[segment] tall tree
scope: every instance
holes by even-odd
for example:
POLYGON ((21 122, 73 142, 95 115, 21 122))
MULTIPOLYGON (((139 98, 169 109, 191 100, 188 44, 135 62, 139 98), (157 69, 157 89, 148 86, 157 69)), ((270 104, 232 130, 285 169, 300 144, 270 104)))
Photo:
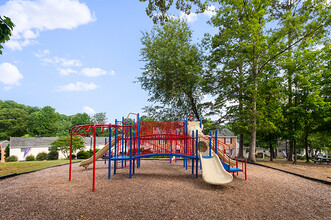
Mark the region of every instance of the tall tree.
POLYGON ((2 50, 3 48, 2 44, 3 44, 10 39, 11 34, 13 30, 14 25, 11 20, 11 19, 5 16, 0 16, 0 54, 2 54, 2 50))
POLYGON ((20 137, 26 134, 28 125, 29 117, 28 113, 24 110, 19 108, 0 108, 0 140, 7 139, 8 141, 10 137, 20 137))
POLYGON ((74 115, 73 115, 71 119, 72 126, 83 125, 92 124, 92 121, 90 116, 86 113, 78 113, 74 115))
POLYGON ((35 112, 31 115, 32 117, 31 121, 32 121, 31 127, 30 130, 33 135, 39 135, 45 137, 49 137, 56 136, 56 134, 58 130, 58 124, 57 124, 60 118, 59 113, 55 112, 55 109, 49 106, 46 106, 37 112, 35 112))
POLYGON ((93 124, 105 124, 107 123, 107 119, 106 112, 100 112, 102 113, 97 113, 93 115, 92 120, 93 124))
POLYGON ((141 50, 142 61, 145 63, 142 76, 137 78, 143 89, 148 91, 150 96, 149 101, 163 105, 162 108, 169 107, 168 110, 175 110, 182 115, 192 115, 197 118, 201 118, 201 110, 199 106, 202 97, 200 86, 200 82, 203 65, 202 60, 202 54, 197 45, 192 43, 192 32, 186 22, 180 19, 175 19, 167 22, 162 26, 156 25, 151 32, 144 32, 141 41, 144 47, 141 50))
POLYGON ((294 153, 294 159, 296 162, 296 150, 295 148, 300 129, 298 112, 296 112, 299 101, 295 93, 298 86, 297 74, 301 67, 301 63, 296 60, 295 57, 301 57, 297 53, 301 54, 305 47, 307 41, 313 41, 318 42, 322 37, 327 35, 326 31, 329 29, 330 19, 330 4, 323 0, 319 1, 310 0, 306 1, 298 0, 290 0, 278 1, 274 0, 272 3, 272 14, 279 27, 278 31, 279 43, 279 48, 287 46, 288 49, 281 51, 280 58, 278 64, 284 72, 284 76, 286 84, 287 103, 284 106, 284 114, 286 121, 285 132, 286 138, 290 140, 290 150, 288 159, 291 160, 294 153))

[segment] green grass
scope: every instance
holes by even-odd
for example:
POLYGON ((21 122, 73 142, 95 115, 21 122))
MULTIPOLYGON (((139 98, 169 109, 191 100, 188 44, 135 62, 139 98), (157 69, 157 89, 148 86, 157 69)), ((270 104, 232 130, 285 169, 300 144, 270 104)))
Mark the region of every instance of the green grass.
MULTIPOLYGON (((22 173, 41 169, 58 165, 65 164, 69 163, 71 161, 67 160, 54 160, 50 161, 28 161, 16 162, 12 162, 0 163, 0 176, 16 173, 22 173)), ((80 161, 82 160, 73 160, 73 162, 80 161)))

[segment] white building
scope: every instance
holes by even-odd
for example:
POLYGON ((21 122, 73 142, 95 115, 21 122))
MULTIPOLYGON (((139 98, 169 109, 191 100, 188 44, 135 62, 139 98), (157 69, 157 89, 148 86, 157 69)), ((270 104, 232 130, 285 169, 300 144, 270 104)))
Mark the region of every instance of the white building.
MULTIPOLYGON (((49 150, 52 142, 58 139, 58 137, 11 137, 10 140, 10 155, 13 155, 17 156, 19 161, 25 160, 26 156, 31 155, 37 156, 37 154, 42 152, 49 153, 49 150)), ((93 137, 84 137, 85 145, 85 150, 93 149, 93 137), (92 146, 91 148, 91 144, 92 142, 92 146)), ((104 147, 105 141, 105 137, 97 137, 96 144, 96 148, 100 148, 104 147)), ((60 151, 59 154, 59 158, 65 158, 65 157, 60 151)))

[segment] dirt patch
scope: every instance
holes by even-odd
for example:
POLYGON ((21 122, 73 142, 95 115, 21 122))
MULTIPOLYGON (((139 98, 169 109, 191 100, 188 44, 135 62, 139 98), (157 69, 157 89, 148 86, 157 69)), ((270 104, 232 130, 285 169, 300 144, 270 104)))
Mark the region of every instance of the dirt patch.
POLYGON ((68 165, 44 170, 7 179, 0 181, 0 219, 138 219, 284 219, 326 219, 330 217, 331 201, 330 202, 331 193, 330 186, 277 171, 253 165, 248 164, 248 180, 244 181, 244 175, 240 174, 229 184, 222 186, 207 185, 202 179, 200 170, 198 180, 191 173, 191 169, 184 169, 181 161, 171 164, 167 161, 149 160, 141 160, 141 166, 131 180, 129 179, 128 169, 118 170, 117 174, 112 176, 110 181, 107 177, 107 166, 101 161, 97 161, 96 178, 96 191, 92 194, 92 169, 85 170, 77 164, 73 165, 72 183, 68 181, 68 165))

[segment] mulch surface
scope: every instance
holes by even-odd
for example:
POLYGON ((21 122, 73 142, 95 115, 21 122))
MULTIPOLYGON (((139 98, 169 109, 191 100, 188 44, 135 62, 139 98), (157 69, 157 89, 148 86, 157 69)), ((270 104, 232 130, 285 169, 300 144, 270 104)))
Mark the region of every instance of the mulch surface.
POLYGON ((274 161, 270 161, 267 159, 259 159, 258 158, 257 163, 272 167, 283 170, 298 174, 317 179, 329 182, 331 182, 331 178, 326 178, 331 176, 331 164, 322 163, 322 164, 318 163, 314 163, 310 161, 309 163, 304 162, 306 161, 298 160, 296 164, 295 163, 294 165, 292 161, 288 161, 285 159, 274 159, 274 161))
POLYGON ((101 161, 97 161, 96 178, 96 191, 92 193, 92 168, 85 170, 77 164, 73 164, 72 182, 68 182, 68 165, 48 169, 7 179, 0 181, 0 219, 226 219, 330 219, 331 201, 331 190, 330 186, 259 166, 248 164, 248 180, 244 181, 244 175, 240 173, 230 184, 219 186, 208 185, 202 179, 200 170, 198 180, 191 173, 191 169, 187 170, 183 168, 182 161, 171 164, 164 160, 141 160, 141 166, 131 180, 128 176, 128 169, 117 170, 117 174, 108 181, 107 166, 101 161))

